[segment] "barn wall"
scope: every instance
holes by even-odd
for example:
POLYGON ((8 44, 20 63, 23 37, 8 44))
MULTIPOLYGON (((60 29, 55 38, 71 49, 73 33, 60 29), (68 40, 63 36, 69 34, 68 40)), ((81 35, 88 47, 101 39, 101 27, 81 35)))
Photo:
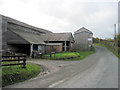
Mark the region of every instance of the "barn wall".
POLYGON ((75 41, 75 49, 78 50, 87 50, 88 48, 88 33, 78 33, 77 35, 76 33, 74 37, 75 41))
MULTIPOLYGON (((57 53, 62 52, 62 44, 60 45, 52 45, 53 48, 52 48, 51 52, 56 52, 57 53)), ((46 46, 45 47, 45 52, 48 53, 50 52, 50 47, 52 46, 48 45, 46 46)))
MULTIPOLYGON (((93 35, 91 34, 89 34, 89 38, 92 38, 93 35)), ((87 43, 92 44, 93 43, 93 39, 92 41, 90 41, 87 43)))
POLYGON ((60 52, 62 52, 62 44, 58 46, 54 46, 54 48, 55 48, 57 53, 60 52))
POLYGON ((74 49, 77 50, 89 50, 89 44, 93 44, 92 43, 90 40, 88 43, 88 38, 92 38, 92 34, 90 34, 85 32, 81 32, 83 33, 78 33, 74 35, 75 42, 74 45, 74 49))
POLYGON ((3 53, 7 51, 8 50, 7 47, 7 23, 3 18, 2 20, 2 47, 3 53))

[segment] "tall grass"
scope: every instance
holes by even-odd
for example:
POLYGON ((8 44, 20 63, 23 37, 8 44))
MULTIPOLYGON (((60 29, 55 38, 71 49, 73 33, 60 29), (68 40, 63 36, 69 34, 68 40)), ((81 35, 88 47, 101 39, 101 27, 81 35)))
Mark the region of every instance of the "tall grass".
POLYGON ((21 66, 3 66, 2 69, 2 85, 3 87, 7 85, 10 85, 15 83, 24 81, 33 77, 37 76, 39 74, 40 70, 40 66, 32 64, 27 64, 26 67, 26 69, 21 68, 21 66))

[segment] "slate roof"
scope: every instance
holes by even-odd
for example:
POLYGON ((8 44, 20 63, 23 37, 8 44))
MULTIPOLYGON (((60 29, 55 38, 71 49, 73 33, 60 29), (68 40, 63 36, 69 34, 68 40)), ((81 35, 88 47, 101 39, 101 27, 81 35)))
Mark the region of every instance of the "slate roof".
POLYGON ((12 31, 21 37, 25 40, 32 44, 45 44, 45 43, 40 35, 33 33, 31 33, 23 31, 13 29, 10 31, 12 31))
POLYGON ((72 33, 53 33, 50 31, 43 29, 35 27, 19 21, 2 15, 0 15, 1 16, 3 17, 1 18, 9 23, 18 25, 29 28, 36 31, 43 32, 45 33, 43 34, 39 34, 23 31, 25 30, 21 30, 14 28, 10 29, 12 28, 8 28, 19 36, 21 37, 28 42, 32 44, 45 44, 44 40, 45 41, 69 41, 74 42, 74 37, 73 39, 72 33))
POLYGON ((72 33, 48 33, 50 34, 46 34, 42 35, 43 40, 46 41, 69 41, 74 42, 74 37, 73 39, 72 33))
POLYGON ((51 31, 40 28, 38 28, 34 26, 27 24, 17 20, 11 18, 6 16, 4 16, 0 14, 0 17, 1 15, 3 19, 10 23, 12 23, 23 26, 29 28, 30 28, 37 31, 47 33, 53 33, 51 31))
POLYGON ((93 34, 91 31, 83 27, 78 30, 74 32, 76 33, 74 34, 84 32, 89 32, 87 33, 93 34))

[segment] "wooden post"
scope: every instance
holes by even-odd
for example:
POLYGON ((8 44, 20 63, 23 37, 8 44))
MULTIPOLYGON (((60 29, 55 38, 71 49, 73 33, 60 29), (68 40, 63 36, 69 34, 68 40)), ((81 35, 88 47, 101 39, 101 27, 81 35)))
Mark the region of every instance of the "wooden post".
POLYGON ((33 48, 33 44, 31 44, 30 47, 30 56, 32 57, 33 48))
POLYGON ((21 68, 26 68, 26 59, 24 59, 23 62, 23 67, 21 68))
POLYGON ((51 49, 51 45, 50 48, 50 58, 52 58, 51 49))
POLYGON ((18 55, 18 64, 20 61, 19 62, 20 58, 18 55))
POLYGON ((65 40, 64 51, 68 50, 67 49, 67 47, 66 42, 65 40))

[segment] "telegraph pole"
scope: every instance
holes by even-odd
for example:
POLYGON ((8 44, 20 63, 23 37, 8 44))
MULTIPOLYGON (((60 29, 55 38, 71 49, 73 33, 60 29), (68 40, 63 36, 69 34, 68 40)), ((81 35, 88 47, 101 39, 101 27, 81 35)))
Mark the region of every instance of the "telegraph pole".
POLYGON ((114 24, 114 30, 115 28, 114 33, 114 40, 116 40, 116 24, 114 24))

